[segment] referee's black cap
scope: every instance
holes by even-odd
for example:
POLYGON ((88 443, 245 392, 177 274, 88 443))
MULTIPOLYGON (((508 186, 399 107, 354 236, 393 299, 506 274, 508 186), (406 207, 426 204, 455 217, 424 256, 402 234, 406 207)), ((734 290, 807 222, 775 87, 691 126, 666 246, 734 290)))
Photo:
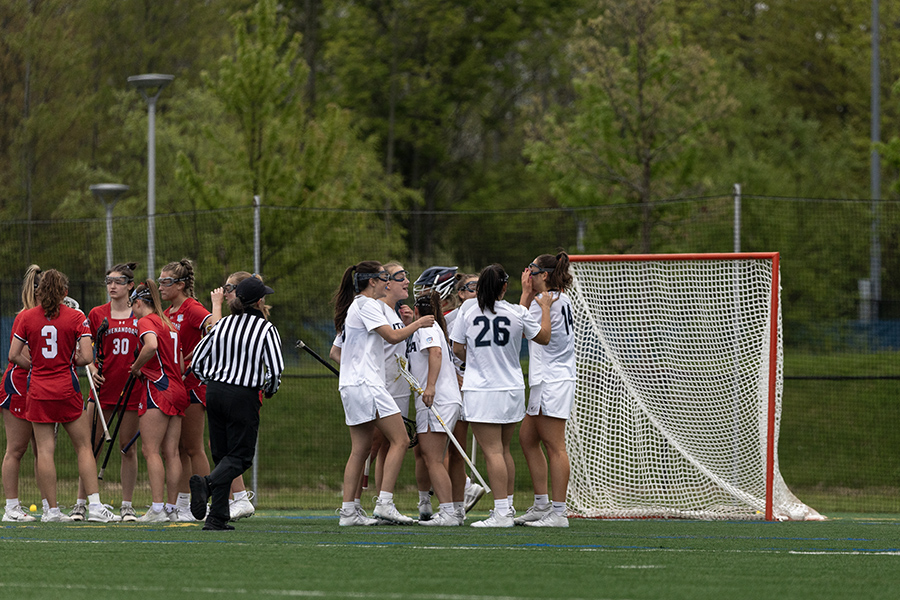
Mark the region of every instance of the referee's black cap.
POLYGON ((273 289, 267 286, 259 279, 255 277, 250 277, 240 282, 234 292, 244 305, 250 305, 255 303, 266 295, 274 293, 273 289))

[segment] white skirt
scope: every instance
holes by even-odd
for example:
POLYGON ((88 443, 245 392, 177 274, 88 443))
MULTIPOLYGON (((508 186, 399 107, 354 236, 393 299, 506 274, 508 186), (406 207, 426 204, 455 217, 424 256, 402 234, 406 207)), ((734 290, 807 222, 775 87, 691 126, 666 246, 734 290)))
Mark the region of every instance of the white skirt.
POLYGON ((461 407, 457 404, 434 405, 434 409, 438 412, 449 430, 446 431, 434 415, 432 411, 419 402, 417 402, 416 421, 416 433, 441 432, 451 434, 458 419, 461 407))
POLYGON ((527 414, 533 416, 541 415, 564 419, 568 419, 571 413, 575 392, 576 381, 558 381, 541 383, 530 388, 527 414))
POLYGON ((397 403, 384 387, 362 384, 364 385, 347 386, 340 389, 340 393, 345 415, 345 423, 349 426, 357 425, 375 420, 376 416, 385 417, 400 412, 397 403))
POLYGON ((504 424, 520 422, 524 418, 525 412, 525 394, 523 389, 516 390, 484 391, 463 391, 463 410, 464 420, 468 422, 504 424))

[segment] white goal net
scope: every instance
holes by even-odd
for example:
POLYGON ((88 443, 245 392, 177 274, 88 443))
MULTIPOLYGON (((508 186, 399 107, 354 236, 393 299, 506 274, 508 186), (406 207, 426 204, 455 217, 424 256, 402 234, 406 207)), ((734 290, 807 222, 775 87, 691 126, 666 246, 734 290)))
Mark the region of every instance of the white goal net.
POLYGON ((821 519, 818 513, 797 500, 780 476, 777 453, 783 383, 782 344, 778 258, 777 252, 707 255, 571 256, 574 286, 571 292, 575 322, 578 377, 575 402, 565 435, 572 468, 567 501, 571 513, 585 517, 737 519, 821 519))

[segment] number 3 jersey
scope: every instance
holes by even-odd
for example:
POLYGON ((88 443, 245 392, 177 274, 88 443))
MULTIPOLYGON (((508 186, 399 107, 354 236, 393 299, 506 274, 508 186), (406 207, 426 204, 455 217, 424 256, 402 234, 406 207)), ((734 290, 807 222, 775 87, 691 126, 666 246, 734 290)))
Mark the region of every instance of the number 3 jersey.
POLYGON ((491 391, 524 389, 524 379, 519 359, 523 334, 529 341, 540 332, 541 325, 524 307, 501 300, 495 303, 494 312, 480 310, 476 299, 468 299, 460 308, 451 333, 451 342, 466 344, 466 367, 462 391, 491 391))
POLYGON ((81 311, 61 304, 58 314, 52 319, 47 319, 41 306, 36 307, 20 313, 16 320, 13 335, 28 344, 32 363, 27 399, 43 400, 68 400, 75 394, 81 393, 73 361, 78 342, 83 336, 91 337, 87 319, 81 311))
MULTIPOLYGON (((138 348, 138 318, 132 315, 125 319, 114 319, 111 315, 111 307, 109 303, 91 309, 88 317, 94 341, 95 358, 103 357, 102 375, 105 379, 105 383, 96 390, 100 396, 101 406, 114 408, 128 379, 130 368, 135 359, 135 352, 138 348), (97 335, 98 330, 105 318, 109 326, 101 340, 97 335)), ((144 395, 144 391, 140 385, 135 385, 129 398, 127 408, 135 411, 144 395)), ((100 366, 97 360, 94 366, 100 366)))

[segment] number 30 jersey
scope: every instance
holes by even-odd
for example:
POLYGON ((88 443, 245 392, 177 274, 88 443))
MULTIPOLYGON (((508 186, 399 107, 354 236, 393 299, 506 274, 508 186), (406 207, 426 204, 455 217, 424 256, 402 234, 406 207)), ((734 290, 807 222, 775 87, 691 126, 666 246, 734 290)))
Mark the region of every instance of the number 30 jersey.
POLYGON ((524 307, 501 300, 495 303, 494 312, 480 310, 476 299, 469 299, 461 306, 451 334, 451 342, 466 344, 466 367, 462 391, 491 391, 524 389, 524 379, 520 362, 520 353, 523 335, 530 340, 540 332, 540 323, 524 307))
POLYGON ((58 314, 52 319, 47 319, 41 306, 22 312, 16 320, 13 335, 28 344, 32 363, 27 398, 42 400, 67 400, 81 391, 73 362, 78 341, 85 336, 90 337, 88 322, 83 313, 79 310, 60 305, 58 314))
MULTIPOLYGON (((109 303, 91 309, 88 317, 94 341, 95 358, 103 357, 102 374, 106 382, 97 389, 103 407, 115 406, 128 378, 130 368, 135 359, 135 352, 138 348, 138 318, 133 315, 125 319, 114 319, 111 315, 111 307, 109 303), (105 318, 108 323, 108 328, 100 340, 97 335, 98 329, 105 318)), ((144 394, 143 386, 135 385, 128 403, 128 409, 135 410, 144 394)), ((95 361, 95 367, 100 365, 95 361)))

